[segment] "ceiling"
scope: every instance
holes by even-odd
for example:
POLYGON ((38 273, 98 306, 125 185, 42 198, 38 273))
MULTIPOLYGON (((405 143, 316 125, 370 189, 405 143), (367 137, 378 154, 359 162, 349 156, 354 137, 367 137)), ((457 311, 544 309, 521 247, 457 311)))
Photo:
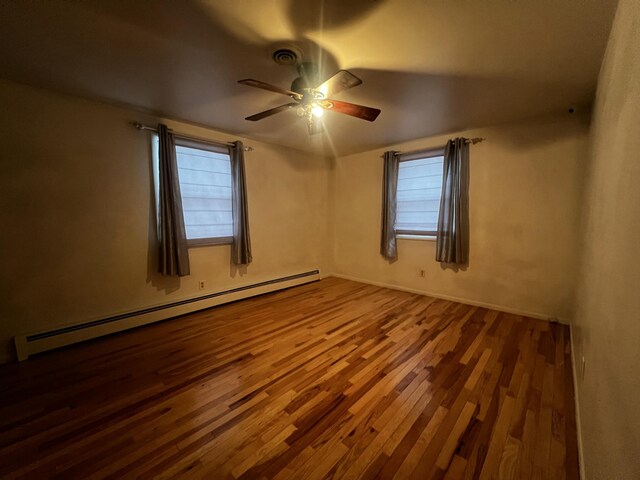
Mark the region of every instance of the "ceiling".
POLYGON ((0 75, 7 79, 82 96, 125 104, 243 136, 327 155, 344 155, 437 134, 509 121, 591 103, 617 0, 349 0, 221 0, 39 1, 5 0, 0 3, 0 75), (374 124, 330 111, 324 116, 326 134, 309 137, 304 119, 291 110, 255 123, 244 121, 244 117, 290 101, 287 97, 237 84, 238 79, 254 78, 286 88, 297 75, 294 67, 277 65, 270 57, 273 47, 287 41, 302 47, 306 59, 318 63, 326 78, 339 69, 349 69, 364 81, 363 85, 337 95, 336 99, 380 108, 382 112, 374 124))

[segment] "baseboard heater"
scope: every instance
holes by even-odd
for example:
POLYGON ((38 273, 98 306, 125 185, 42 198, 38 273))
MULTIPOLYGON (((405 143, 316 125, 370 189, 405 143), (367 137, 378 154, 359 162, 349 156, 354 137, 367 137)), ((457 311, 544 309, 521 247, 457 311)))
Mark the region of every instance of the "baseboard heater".
POLYGON ((226 290, 186 299, 127 312, 83 323, 66 326, 51 330, 15 336, 15 342, 18 361, 26 360, 31 355, 102 336, 114 333, 219 305, 319 280, 320 276, 319 270, 315 270, 248 285, 240 286, 226 290))

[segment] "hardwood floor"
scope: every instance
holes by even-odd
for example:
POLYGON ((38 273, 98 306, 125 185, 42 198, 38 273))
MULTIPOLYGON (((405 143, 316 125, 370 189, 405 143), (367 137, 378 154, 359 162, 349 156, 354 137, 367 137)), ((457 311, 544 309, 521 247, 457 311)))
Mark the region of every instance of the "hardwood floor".
POLYGON ((42 355, 22 364, 0 367, 0 478, 304 478, 417 478, 421 479, 504 478, 578 479, 576 436, 568 331, 566 326, 333 278, 216 308, 42 355))

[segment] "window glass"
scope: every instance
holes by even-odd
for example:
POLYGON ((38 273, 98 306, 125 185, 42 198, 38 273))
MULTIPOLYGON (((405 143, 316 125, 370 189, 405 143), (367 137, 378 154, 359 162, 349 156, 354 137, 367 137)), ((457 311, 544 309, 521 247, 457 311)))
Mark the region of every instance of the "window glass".
POLYGON ((403 161, 399 163, 397 194, 396 232, 401 234, 436 235, 442 185, 443 155, 429 157, 403 161))
POLYGON ((230 155, 196 148, 178 145, 176 152, 187 240, 198 240, 220 238, 227 238, 233 236, 232 201, 230 155))

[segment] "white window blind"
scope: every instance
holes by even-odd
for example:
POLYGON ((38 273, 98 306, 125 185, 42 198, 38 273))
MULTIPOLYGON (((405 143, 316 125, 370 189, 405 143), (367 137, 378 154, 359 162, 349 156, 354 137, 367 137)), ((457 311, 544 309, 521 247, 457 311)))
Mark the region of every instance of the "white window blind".
POLYGON ((437 234, 437 226, 442 185, 443 155, 437 155, 424 158, 400 161, 399 166, 397 193, 396 232, 402 234, 433 235, 437 234))
POLYGON ((230 239, 233 234, 231 170, 229 154, 178 144, 176 148, 176 153, 186 233, 187 239, 194 243, 205 243, 209 239, 230 239))

